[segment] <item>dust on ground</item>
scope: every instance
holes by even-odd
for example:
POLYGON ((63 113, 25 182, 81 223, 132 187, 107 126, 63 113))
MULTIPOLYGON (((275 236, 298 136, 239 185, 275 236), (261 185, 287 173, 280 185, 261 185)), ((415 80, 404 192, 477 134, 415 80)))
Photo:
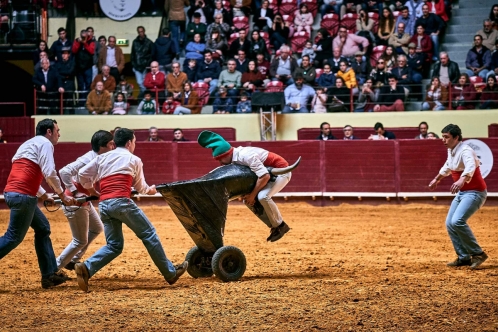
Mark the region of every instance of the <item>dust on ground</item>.
MULTIPOLYGON (((471 218, 470 224, 480 244, 490 257, 477 272, 462 268, 448 268, 445 264, 456 257, 443 224, 448 207, 423 205, 407 205, 314 207, 304 203, 280 204, 283 216, 292 229, 284 238, 274 243, 265 242, 270 230, 243 206, 230 204, 224 245, 234 245, 246 253, 247 269, 241 281, 225 283, 214 277, 198 279, 185 275, 173 286, 168 285, 153 264, 142 243, 124 226, 125 244, 123 254, 90 279, 90 294, 80 292, 75 279, 50 290, 41 289, 31 229, 21 245, 0 261, 0 330, 53 330, 113 331, 119 328, 129 330, 201 331, 498 331, 498 216, 496 208, 484 207, 471 218)), ((156 228, 168 256, 175 264, 183 261, 193 242, 169 208, 165 206, 147 206, 142 208, 156 228)), ((71 240, 70 229, 61 211, 47 214, 51 224, 54 249, 57 256, 71 240)), ((0 210, 0 233, 7 228, 9 210, 0 210)), ((101 234, 88 250, 87 257, 106 242, 101 234)))

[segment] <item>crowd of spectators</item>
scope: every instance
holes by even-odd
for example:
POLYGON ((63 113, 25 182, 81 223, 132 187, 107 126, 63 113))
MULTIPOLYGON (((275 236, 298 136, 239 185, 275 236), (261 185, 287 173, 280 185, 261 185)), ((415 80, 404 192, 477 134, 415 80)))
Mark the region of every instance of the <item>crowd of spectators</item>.
POLYGON ((148 38, 144 26, 137 27, 137 36, 132 42, 131 65, 140 92, 133 97, 133 88, 122 74, 125 64, 123 52, 116 44, 115 36, 100 36, 96 40, 92 26, 82 31, 76 40, 68 40, 64 28, 58 29, 59 39, 50 47, 42 40, 33 56, 35 67, 33 82, 38 92, 38 110, 58 113, 58 98, 62 94, 65 108, 85 107, 90 114, 126 114, 131 100, 137 103, 139 114, 198 114, 205 103, 211 103, 215 114, 245 113, 253 111, 250 98, 254 92, 282 92, 284 100, 282 113, 367 112, 405 111, 405 101, 417 101, 423 110, 491 108, 496 106, 498 64, 497 41, 498 33, 492 26, 498 20, 490 18, 483 21, 483 29, 477 32, 466 62, 467 73, 460 73, 459 67, 446 52, 439 52, 439 47, 450 13, 450 7, 442 1, 323 0, 319 3, 270 1, 228 0, 169 0, 164 6, 169 25, 155 41, 148 38), (421 88, 423 78, 432 80, 426 90, 421 88), (336 21, 335 28, 325 24, 329 17, 336 21), (476 91, 475 77, 485 80, 476 91), (322 28, 312 31, 318 22, 322 28))

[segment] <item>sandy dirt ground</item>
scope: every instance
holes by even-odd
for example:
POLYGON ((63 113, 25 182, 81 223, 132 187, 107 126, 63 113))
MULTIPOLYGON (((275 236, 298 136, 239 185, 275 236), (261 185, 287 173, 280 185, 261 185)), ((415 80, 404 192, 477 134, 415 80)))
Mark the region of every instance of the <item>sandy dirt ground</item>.
MULTIPOLYGON (((276 243, 266 243, 268 231, 243 205, 230 205, 224 244, 238 246, 247 256, 247 270, 241 281, 225 283, 214 277, 195 279, 186 274, 173 286, 167 285, 148 256, 141 242, 125 226, 125 246, 123 254, 90 279, 90 293, 81 293, 74 278, 65 284, 49 290, 42 290, 33 245, 33 231, 29 232, 23 243, 0 262, 0 330, 25 330, 48 331, 64 330, 95 331, 135 330, 146 331, 395 331, 498 331, 498 216, 496 207, 484 207, 469 221, 478 240, 490 257, 477 272, 464 268, 447 268, 445 263, 456 258, 444 226, 447 207, 414 204, 405 205, 314 207, 304 203, 280 204, 285 219, 292 229, 286 236, 276 243)), ((181 263, 193 243, 170 209, 165 205, 142 207, 156 227, 169 258, 175 263, 181 263)), ((62 213, 47 213, 52 226, 52 239, 57 256, 71 239, 69 227, 62 213)), ((0 210, 0 234, 6 229, 9 210, 0 210)), ((92 253, 106 242, 102 234, 88 250, 92 253)))

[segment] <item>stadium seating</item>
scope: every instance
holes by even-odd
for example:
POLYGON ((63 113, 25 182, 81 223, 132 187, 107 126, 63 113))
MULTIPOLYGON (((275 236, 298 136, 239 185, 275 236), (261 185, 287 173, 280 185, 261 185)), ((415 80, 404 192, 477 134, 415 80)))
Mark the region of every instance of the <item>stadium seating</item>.
POLYGON ((355 33, 356 31, 356 20, 358 19, 358 15, 355 13, 348 13, 344 15, 340 23, 340 25, 345 27, 348 31, 348 33, 355 33))
POLYGON ((307 41, 310 39, 310 35, 305 31, 295 32, 291 40, 291 47, 294 52, 298 53, 302 53, 303 50, 307 41))
POLYGON ((372 28, 372 32, 375 34, 377 34, 379 22, 379 14, 374 12, 370 12, 368 13, 369 19, 374 20, 374 26, 372 28))
POLYGON ((378 60, 386 49, 386 46, 382 45, 380 45, 375 47, 374 47, 370 56, 370 63, 373 69, 374 67, 375 69, 378 60))
POLYGON ((301 0, 301 4, 306 4, 308 8, 308 11, 312 13, 315 18, 318 10, 318 1, 316 0, 301 0))
POLYGON ((327 14, 323 16, 320 25, 320 27, 326 29, 329 33, 331 36, 335 36, 337 33, 339 28, 340 20, 338 15, 336 14, 330 13, 332 14, 327 14))
POLYGON ((233 27, 234 25, 237 30, 246 30, 246 33, 249 29, 249 21, 248 17, 234 17, 233 20, 233 27))
POLYGON ((283 15, 294 15, 295 11, 298 10, 298 5, 297 0, 282 0, 280 5, 279 8, 279 12, 283 15))
POLYGON ((200 105, 204 105, 208 103, 210 95, 209 90, 209 84, 204 82, 197 82, 192 85, 193 89, 197 92, 199 100, 200 105))
POLYGON ((284 86, 283 82, 279 81, 270 81, 267 85, 265 89, 265 92, 270 93, 279 92, 283 92, 284 90, 284 86))

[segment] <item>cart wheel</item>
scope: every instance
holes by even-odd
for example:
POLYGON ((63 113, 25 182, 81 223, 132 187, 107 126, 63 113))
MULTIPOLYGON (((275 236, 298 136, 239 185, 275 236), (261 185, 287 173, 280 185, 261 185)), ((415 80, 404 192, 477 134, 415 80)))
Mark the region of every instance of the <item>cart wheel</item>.
POLYGON ((187 272, 194 278, 210 277, 214 274, 211 266, 212 255, 204 253, 196 246, 191 248, 187 254, 185 259, 188 263, 187 272))
POLYGON ((240 279, 243 275, 245 271, 246 267, 246 260, 245 256, 241 250, 233 246, 224 246, 217 250, 213 256, 212 261, 212 269, 217 277, 223 281, 235 281, 240 279))

